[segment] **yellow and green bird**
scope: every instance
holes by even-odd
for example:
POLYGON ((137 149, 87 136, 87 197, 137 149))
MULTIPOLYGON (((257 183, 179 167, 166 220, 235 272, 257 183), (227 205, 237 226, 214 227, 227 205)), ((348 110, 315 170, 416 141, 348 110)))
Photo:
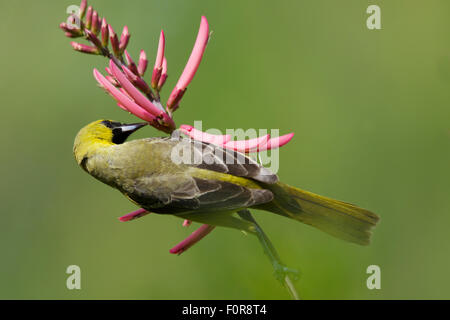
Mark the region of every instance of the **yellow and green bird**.
POLYGON ((264 210, 308 224, 338 238, 362 245, 369 245, 372 229, 379 219, 377 215, 369 211, 348 203, 307 192, 280 182, 277 176, 242 153, 225 149, 213 144, 195 141, 180 137, 159 137, 134 140, 125 142, 129 135, 147 123, 125 124, 109 120, 99 120, 89 124, 80 130, 76 137, 73 150, 77 163, 92 176, 118 190, 134 203, 147 211, 162 214, 170 214, 186 219, 211 225, 235 228, 254 233, 254 224, 239 218, 236 212, 248 208, 264 210))

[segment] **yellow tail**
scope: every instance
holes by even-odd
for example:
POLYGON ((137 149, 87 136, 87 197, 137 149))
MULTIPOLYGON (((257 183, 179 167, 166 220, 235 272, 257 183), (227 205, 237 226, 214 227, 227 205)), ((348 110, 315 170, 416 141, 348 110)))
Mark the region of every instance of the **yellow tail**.
POLYGON ((367 210, 358 207, 352 204, 314 194, 279 182, 272 185, 264 185, 273 192, 275 196, 272 202, 257 207, 258 208, 285 216, 302 222, 310 225, 338 238, 362 245, 367 245, 370 243, 371 229, 375 226, 379 219, 377 215, 367 210))

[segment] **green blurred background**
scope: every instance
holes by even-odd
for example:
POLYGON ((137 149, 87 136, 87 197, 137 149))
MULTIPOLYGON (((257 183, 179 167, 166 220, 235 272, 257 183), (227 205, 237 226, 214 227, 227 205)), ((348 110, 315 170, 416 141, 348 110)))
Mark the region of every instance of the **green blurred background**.
MULTIPOLYGON (((198 72, 174 117, 179 124, 202 120, 205 128, 279 128, 281 134, 295 131, 293 142, 281 149, 281 180, 317 193, 359 204, 382 216, 370 247, 361 247, 340 241, 305 225, 263 212, 254 212, 288 265, 299 268, 303 274, 297 286, 305 299, 339 299, 450 298, 450 196, 450 108, 450 1, 349 1, 199 1, 89 1, 118 31, 127 23, 132 34, 129 51, 136 58, 140 49, 146 49, 152 66, 160 28, 165 30, 169 77, 163 95, 166 100, 192 50, 201 15, 206 15, 214 32, 198 72), (366 8, 370 3, 381 6, 382 30, 366 29, 366 8), (366 289, 366 268, 373 263, 381 267, 381 290, 366 289)), ((218 229, 181 256, 170 255, 168 250, 197 227, 183 228, 178 218, 154 215, 122 224, 116 218, 136 208, 116 191, 92 179, 77 166, 72 155, 72 142, 79 128, 98 118, 135 121, 97 87, 91 72, 94 67, 103 70, 107 59, 75 53, 57 25, 66 19, 66 7, 75 1, 0 1, 0 51, 1 146, 0 298, 5 299, 286 299, 290 297, 272 275, 272 268, 255 238, 233 230, 218 229), (80 265, 82 274, 82 290, 66 289, 67 265, 80 265)), ((150 127, 137 133, 135 138, 161 134, 150 127)))

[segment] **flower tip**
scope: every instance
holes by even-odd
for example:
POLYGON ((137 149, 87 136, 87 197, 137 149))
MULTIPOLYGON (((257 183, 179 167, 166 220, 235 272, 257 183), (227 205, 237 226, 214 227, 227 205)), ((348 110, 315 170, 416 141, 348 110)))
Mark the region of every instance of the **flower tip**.
POLYGON ((93 7, 91 6, 90 5, 87 9, 85 22, 86 24, 86 28, 89 29, 91 28, 92 20, 93 11, 93 7))
POLYGON ((140 59, 146 60, 147 58, 146 54, 144 50, 141 50, 140 53, 140 59))
POLYGON ((80 19, 83 19, 84 16, 86 11, 87 5, 87 0, 82 0, 79 7, 79 15, 80 19))
POLYGON ((151 213, 142 208, 127 214, 123 216, 118 218, 121 222, 125 222, 133 220, 137 218, 139 218, 146 215, 151 213))
POLYGON ((184 69, 182 74, 179 79, 176 86, 179 90, 184 91, 189 84, 192 80, 199 66, 201 61, 209 39, 209 25, 207 20, 205 16, 202 16, 200 25, 194 47, 192 51, 188 61, 184 69))
POLYGON ((183 222, 182 226, 185 227, 189 227, 192 223, 192 221, 185 219, 183 222))
POLYGON ((184 124, 180 126, 180 130, 187 132, 189 132, 194 128, 190 125, 188 125, 184 124))
POLYGON ((124 26, 120 39, 119 47, 120 53, 124 53, 123 52, 127 47, 129 42, 130 36, 130 34, 127 26, 124 26))
POLYGON ((180 248, 175 247, 173 248, 168 251, 172 254, 178 254, 178 255, 184 252, 184 250, 180 248))

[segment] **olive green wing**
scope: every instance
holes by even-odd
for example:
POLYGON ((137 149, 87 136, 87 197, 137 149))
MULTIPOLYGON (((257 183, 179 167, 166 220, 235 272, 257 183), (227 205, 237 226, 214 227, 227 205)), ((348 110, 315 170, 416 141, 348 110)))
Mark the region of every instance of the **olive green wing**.
POLYGON ((191 165, 195 167, 240 177, 248 178, 256 181, 273 184, 279 181, 277 175, 244 154, 233 150, 225 149, 216 145, 208 143, 190 140, 194 160, 201 159, 200 163, 193 162, 191 165))
POLYGON ((186 175, 177 175, 173 176, 167 175, 149 177, 142 177, 137 179, 133 189, 126 193, 129 198, 147 210, 158 213, 177 214, 185 214, 205 212, 212 213, 222 211, 235 211, 239 209, 269 202, 273 199, 273 195, 271 191, 264 189, 256 189, 250 188, 225 181, 199 178, 186 175))

